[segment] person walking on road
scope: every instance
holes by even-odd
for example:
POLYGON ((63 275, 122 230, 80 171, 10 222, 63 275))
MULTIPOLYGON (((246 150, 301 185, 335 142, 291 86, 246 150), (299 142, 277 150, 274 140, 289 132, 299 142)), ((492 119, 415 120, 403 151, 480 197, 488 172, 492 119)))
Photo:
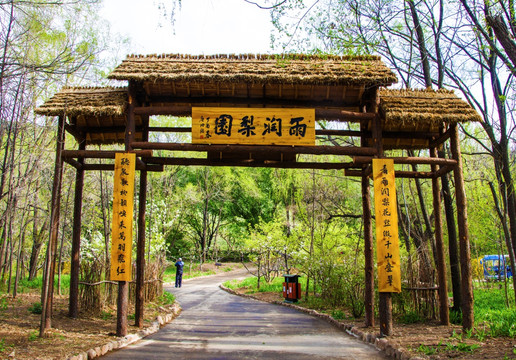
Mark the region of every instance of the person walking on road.
POLYGON ((176 270, 175 283, 175 287, 181 287, 184 263, 180 257, 176 263, 175 262, 176 270))

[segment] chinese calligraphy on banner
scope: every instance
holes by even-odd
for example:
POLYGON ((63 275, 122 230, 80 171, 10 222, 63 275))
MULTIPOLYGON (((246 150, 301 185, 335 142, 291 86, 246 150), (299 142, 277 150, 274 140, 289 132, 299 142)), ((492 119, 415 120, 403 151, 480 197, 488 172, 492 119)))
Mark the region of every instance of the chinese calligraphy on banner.
POLYGON ((113 195, 113 214, 112 231, 111 254, 111 281, 132 281, 131 270, 132 234, 133 211, 134 191, 135 165, 136 160, 134 153, 116 153, 115 158, 114 184, 113 195))
POLYGON ((315 146, 315 109, 249 108, 192 107, 192 144, 236 144, 259 145, 292 145, 315 146))
POLYGON ((373 159, 374 194, 376 227, 377 253, 377 262, 379 285, 379 292, 401 292, 400 257, 399 252, 398 223, 394 169, 394 163, 392 159, 373 159))

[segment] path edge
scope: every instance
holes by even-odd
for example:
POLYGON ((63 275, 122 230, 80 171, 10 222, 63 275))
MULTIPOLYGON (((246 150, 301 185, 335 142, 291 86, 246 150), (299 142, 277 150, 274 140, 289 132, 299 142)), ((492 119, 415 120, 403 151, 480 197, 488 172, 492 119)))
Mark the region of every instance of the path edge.
POLYGON ((231 294, 246 298, 288 307, 307 314, 318 317, 326 321, 341 330, 363 342, 372 345, 378 350, 382 352, 389 358, 400 360, 424 360, 424 358, 416 356, 412 356, 407 350, 392 343, 385 337, 382 338, 373 333, 363 331, 359 329, 354 325, 342 323, 327 314, 321 313, 315 310, 305 308, 294 304, 273 300, 275 301, 266 301, 249 294, 242 294, 221 284, 220 283, 219 288, 231 294))
MULTIPOLYGON (((70 356, 66 356, 65 359, 70 360, 87 360, 97 358, 115 350, 123 348, 159 331, 161 328, 169 323, 181 313, 181 307, 177 301, 176 301, 168 308, 166 313, 162 315, 158 315, 151 325, 138 331, 116 339, 91 349, 70 356)), ((165 309, 162 306, 161 309, 165 309)))

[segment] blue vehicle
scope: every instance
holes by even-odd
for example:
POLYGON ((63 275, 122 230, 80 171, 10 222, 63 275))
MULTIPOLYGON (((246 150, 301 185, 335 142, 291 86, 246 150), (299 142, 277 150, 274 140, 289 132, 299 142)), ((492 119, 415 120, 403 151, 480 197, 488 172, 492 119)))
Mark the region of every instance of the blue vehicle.
POLYGON ((485 280, 501 280, 505 278, 505 277, 510 278, 513 276, 512 270, 510 264, 510 260, 508 255, 485 255, 480 261, 483 267, 483 271, 485 280))

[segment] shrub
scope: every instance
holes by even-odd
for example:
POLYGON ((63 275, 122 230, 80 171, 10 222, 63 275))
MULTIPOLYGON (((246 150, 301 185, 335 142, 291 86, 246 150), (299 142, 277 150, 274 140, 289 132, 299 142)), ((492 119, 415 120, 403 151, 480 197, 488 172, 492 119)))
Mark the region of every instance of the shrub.
POLYGON ((460 310, 456 311, 454 310, 450 310, 449 314, 450 322, 453 324, 459 325, 462 324, 462 313, 460 310))
POLYGON ((38 303, 35 303, 27 309, 32 313, 35 314, 41 314, 42 312, 42 304, 40 302, 36 302, 38 303))
POLYGON ((162 295, 158 297, 158 299, 159 303, 164 305, 173 304, 175 300, 175 296, 174 295, 170 293, 165 291, 162 295))
POLYGON ((399 320, 402 323, 407 324, 411 324, 424 322, 425 319, 418 314, 420 313, 413 311, 409 311, 404 314, 400 315, 399 320))
POLYGON ((332 317, 337 320, 341 320, 346 318, 346 314, 341 310, 337 309, 338 310, 333 310, 331 314, 332 317))

